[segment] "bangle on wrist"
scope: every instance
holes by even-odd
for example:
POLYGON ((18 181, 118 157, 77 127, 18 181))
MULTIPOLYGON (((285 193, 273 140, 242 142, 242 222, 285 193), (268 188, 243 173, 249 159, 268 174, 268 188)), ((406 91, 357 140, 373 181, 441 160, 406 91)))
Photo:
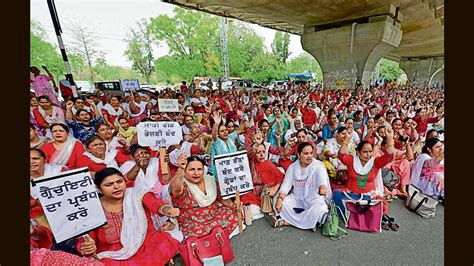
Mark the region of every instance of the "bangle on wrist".
POLYGON ((164 215, 166 214, 164 213, 172 208, 172 206, 168 204, 167 204, 166 204, 162 206, 159 210, 160 213, 164 215))

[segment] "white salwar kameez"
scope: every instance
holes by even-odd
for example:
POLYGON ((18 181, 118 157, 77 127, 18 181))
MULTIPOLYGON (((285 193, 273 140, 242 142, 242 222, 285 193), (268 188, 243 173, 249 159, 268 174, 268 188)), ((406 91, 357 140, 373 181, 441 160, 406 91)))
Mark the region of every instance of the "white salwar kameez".
MULTIPOLYGON (((323 215, 328 212, 328 203, 332 197, 332 193, 327 172, 324 164, 320 161, 313 159, 312 163, 303 170, 301 166, 299 159, 290 165, 287 171, 283 182, 277 195, 280 193, 286 194, 282 203, 282 210, 279 214, 275 209, 276 214, 280 216, 288 223, 300 229, 311 229, 315 227, 318 222, 321 222, 323 215), (328 190, 326 196, 319 195, 319 187, 324 184, 328 190), (301 208, 305 210, 297 214, 294 208, 301 208), (288 194, 292 188, 292 193, 288 194)), ((273 199, 275 207, 277 197, 273 199)))

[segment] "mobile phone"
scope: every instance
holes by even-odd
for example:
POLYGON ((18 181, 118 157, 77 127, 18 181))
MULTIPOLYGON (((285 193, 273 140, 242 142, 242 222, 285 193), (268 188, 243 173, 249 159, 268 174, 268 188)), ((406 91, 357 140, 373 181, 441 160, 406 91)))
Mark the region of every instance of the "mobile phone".
POLYGON ((294 211, 298 214, 304 211, 306 209, 300 208, 293 208, 294 211))
POLYGON ((399 136, 398 140, 403 142, 407 142, 409 139, 409 137, 407 136, 399 136))

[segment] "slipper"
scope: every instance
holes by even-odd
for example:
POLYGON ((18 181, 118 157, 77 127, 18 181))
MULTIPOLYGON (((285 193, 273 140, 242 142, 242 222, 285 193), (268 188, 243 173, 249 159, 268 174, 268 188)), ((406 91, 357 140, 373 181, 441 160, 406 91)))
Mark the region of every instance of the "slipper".
POLYGON ((284 222, 283 218, 279 217, 278 219, 277 217, 276 223, 275 221, 274 227, 281 227, 285 225, 284 222))
POLYGON ((384 215, 385 218, 389 225, 389 228, 394 231, 398 231, 399 229, 399 225, 396 223, 394 218, 387 215, 384 215))
POLYGON ((385 217, 385 215, 382 219, 382 223, 381 225, 382 229, 386 230, 390 230, 390 227, 389 222, 385 217))
POLYGON ((272 227, 280 227, 284 225, 284 220, 280 217, 276 218, 274 214, 264 214, 265 219, 269 222, 272 227))
POLYGON ((393 197, 390 195, 386 195, 385 198, 387 201, 388 202, 392 202, 393 201, 393 197))
POLYGON ((397 223, 390 221, 389 220, 390 229, 392 229, 394 231, 398 231, 399 229, 399 225, 397 223))

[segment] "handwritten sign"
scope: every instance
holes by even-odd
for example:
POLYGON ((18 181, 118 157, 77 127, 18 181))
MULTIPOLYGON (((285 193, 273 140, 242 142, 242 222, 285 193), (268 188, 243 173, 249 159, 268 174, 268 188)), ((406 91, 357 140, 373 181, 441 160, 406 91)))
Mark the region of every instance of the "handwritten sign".
POLYGON ((160 112, 179 112, 179 104, 177 99, 158 99, 158 107, 160 112))
POLYGON ((31 181, 32 188, 36 190, 38 196, 55 239, 59 243, 64 241, 84 234, 107 223, 103 209, 99 199, 97 190, 89 171, 87 167, 82 168, 60 173, 54 176, 45 176, 31 181))
POLYGON ((182 139, 182 129, 178 122, 140 122, 137 126, 137 130, 138 144, 141 146, 152 146, 167 147, 171 145, 179 144, 182 139))
POLYGON ((240 195, 244 194, 253 190, 253 185, 249 163, 246 151, 240 151, 238 152, 221 155, 215 157, 214 162, 216 167, 219 185, 221 194, 223 199, 227 199, 235 196, 236 192, 239 191, 240 195))
POLYGON ((134 92, 139 90, 140 88, 138 79, 121 79, 119 80, 122 91, 128 93, 126 92, 134 91, 134 92))

